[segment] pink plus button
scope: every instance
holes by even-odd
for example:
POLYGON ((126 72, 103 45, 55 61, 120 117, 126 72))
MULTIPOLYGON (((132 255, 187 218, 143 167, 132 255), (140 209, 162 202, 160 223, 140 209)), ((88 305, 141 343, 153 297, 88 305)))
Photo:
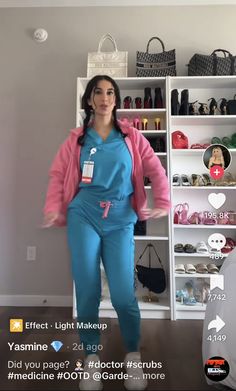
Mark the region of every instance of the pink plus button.
POLYGON ((224 174, 224 170, 221 166, 217 165, 215 165, 210 168, 210 173, 211 177, 215 180, 219 180, 224 174))

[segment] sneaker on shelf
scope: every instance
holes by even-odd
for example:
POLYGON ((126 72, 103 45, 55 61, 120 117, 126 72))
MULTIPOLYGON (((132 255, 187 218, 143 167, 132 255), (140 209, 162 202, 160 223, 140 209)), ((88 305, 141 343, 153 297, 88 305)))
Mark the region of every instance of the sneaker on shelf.
POLYGON ((94 373, 98 372, 101 373, 101 369, 99 364, 95 367, 94 363, 100 363, 100 359, 98 355, 96 354, 89 354, 86 358, 84 362, 84 372, 89 374, 89 378, 82 378, 79 384, 79 389, 82 390, 91 390, 89 391, 96 390, 102 390, 103 386, 102 381, 100 380, 96 381, 93 377, 94 373), (92 365, 88 363, 93 362, 93 365, 92 365))
POLYGON ((148 383, 144 376, 142 367, 141 356, 139 352, 129 352, 125 357, 124 363, 126 371, 127 375, 128 374, 129 378, 124 380, 124 385, 127 390, 142 390, 146 389, 148 383))

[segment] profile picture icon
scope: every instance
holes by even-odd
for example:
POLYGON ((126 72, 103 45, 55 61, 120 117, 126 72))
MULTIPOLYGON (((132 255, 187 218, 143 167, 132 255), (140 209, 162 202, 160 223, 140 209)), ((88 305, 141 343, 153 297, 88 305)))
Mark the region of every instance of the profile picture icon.
POLYGON ((83 361, 79 359, 78 359, 75 364, 75 368, 74 371, 83 371, 83 361))
POLYGON ((224 170, 226 170, 229 166, 231 162, 231 155, 228 149, 224 145, 218 144, 213 144, 208 147, 205 151, 203 155, 203 160, 204 164, 208 170, 210 170, 215 166, 219 166, 224 170))

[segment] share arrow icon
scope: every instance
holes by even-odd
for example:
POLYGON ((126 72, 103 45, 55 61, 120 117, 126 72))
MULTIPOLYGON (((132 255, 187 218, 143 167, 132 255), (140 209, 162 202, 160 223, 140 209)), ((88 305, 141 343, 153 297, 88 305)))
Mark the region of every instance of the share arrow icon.
POLYGON ((216 314, 216 319, 211 321, 208 325, 208 330, 215 328, 216 328, 216 332, 218 332, 225 326, 225 322, 217 315, 216 314))

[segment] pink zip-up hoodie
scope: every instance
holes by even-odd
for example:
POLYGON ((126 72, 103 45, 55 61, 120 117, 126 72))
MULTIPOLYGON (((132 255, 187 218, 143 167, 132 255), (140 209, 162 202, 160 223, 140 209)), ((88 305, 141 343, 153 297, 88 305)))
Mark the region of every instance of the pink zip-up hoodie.
MULTIPOLYGON (((163 167, 159 159, 155 154, 147 139, 136 129, 126 124, 119 121, 119 124, 123 132, 128 135, 124 139, 130 152, 132 159, 132 180, 134 191, 131 197, 132 206, 137 214, 140 220, 144 220, 148 218, 142 213, 142 209, 147 207, 147 198, 144 186, 143 176, 150 179, 153 193, 154 207, 169 210, 171 206, 169 194, 169 187, 168 180, 163 167)), ((59 226, 66 226, 66 221, 67 207, 79 190, 79 184, 81 180, 80 159, 81 146, 77 144, 78 137, 83 134, 83 127, 79 127, 71 130, 70 134, 61 146, 58 151, 51 166, 49 173, 50 178, 47 192, 45 205, 43 210, 45 215, 50 212, 60 212, 60 218, 53 224, 59 226)))

